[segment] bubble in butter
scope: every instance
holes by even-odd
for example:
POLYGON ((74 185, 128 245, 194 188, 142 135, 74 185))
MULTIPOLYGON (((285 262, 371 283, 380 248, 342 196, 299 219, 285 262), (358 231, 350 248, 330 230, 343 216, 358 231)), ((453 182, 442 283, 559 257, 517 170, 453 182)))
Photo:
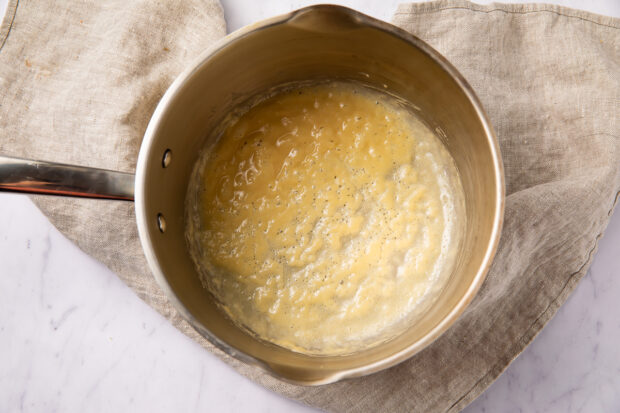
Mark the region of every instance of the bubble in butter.
POLYGON ((197 189, 188 196, 188 246, 205 284, 225 313, 236 323, 261 338, 294 351, 326 355, 351 353, 395 337, 430 305, 449 277, 460 238, 462 190, 453 160, 435 135, 407 108, 388 95, 354 83, 336 82, 302 86, 266 98, 226 124, 220 137, 205 150, 195 168, 191 186, 197 189))

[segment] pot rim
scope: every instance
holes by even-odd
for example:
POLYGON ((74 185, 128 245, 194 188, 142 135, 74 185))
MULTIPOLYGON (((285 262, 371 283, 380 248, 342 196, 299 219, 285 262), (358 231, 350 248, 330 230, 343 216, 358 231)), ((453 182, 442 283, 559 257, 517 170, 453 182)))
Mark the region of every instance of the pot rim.
POLYGON ((390 367, 409 358, 429 345, 448 329, 459 317, 475 296, 485 279, 498 246, 504 215, 505 178, 498 141, 487 115, 473 89, 465 79, 448 60, 430 46, 417 37, 394 25, 374 18, 352 9, 337 5, 313 5, 260 21, 237 30, 221 39, 202 53, 180 74, 176 78, 160 100, 148 124, 140 149, 136 168, 135 189, 135 204, 136 218, 139 236, 147 261, 156 281, 174 307, 190 325, 212 344, 228 355, 249 365, 257 366, 270 375, 286 382, 299 385, 320 385, 336 382, 343 379, 364 376, 390 367), (491 152, 495 177, 497 184, 495 192, 495 214, 490 239, 480 266, 469 287, 458 302, 446 316, 422 338, 396 353, 370 364, 333 372, 327 372, 324 377, 307 381, 301 381, 288 378, 275 370, 267 363, 236 349, 218 338, 193 317, 173 291, 159 264, 152 246, 153 240, 149 233, 149 219, 146 215, 145 206, 145 197, 146 169, 154 139, 164 115, 179 92, 189 78, 212 56, 231 44, 255 32, 277 25, 289 23, 299 16, 318 11, 329 11, 342 13, 358 24, 380 30, 403 40, 422 51, 450 75, 467 97, 484 128, 491 152))

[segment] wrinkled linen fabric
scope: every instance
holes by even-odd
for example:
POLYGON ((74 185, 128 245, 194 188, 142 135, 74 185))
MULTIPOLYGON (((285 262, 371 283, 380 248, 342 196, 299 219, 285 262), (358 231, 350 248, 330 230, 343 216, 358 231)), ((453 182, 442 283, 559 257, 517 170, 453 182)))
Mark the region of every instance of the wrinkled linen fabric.
MULTIPOLYGON (((557 6, 537 4, 517 5, 494 4, 483 6, 459 0, 400 5, 393 22, 429 43, 455 65, 477 92, 494 126, 501 147, 507 186, 505 222, 497 255, 481 291, 457 323, 428 348, 400 365, 368 377, 312 388, 288 385, 223 354, 198 335, 172 308, 150 274, 138 239, 133 204, 124 202, 33 196, 34 202, 70 240, 114 271, 136 294, 186 334, 251 379, 286 396, 328 411, 456 412, 464 407, 488 387, 546 324, 586 272, 618 198, 620 180, 620 20, 557 6)), ((0 154, 133 172, 142 136, 156 104, 176 75, 196 56, 226 34, 222 8, 216 0, 191 0, 182 2, 118 1, 10 1, 0 33, 0 154)))

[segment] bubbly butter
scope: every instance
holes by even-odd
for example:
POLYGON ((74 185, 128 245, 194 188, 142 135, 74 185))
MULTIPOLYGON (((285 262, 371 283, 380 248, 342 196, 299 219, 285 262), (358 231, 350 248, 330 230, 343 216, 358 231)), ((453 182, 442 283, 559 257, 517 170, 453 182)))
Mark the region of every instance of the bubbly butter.
POLYGON ((207 288, 232 320, 263 339, 299 352, 318 354, 347 354, 391 338, 428 307, 445 283, 451 269, 460 237, 462 190, 452 158, 431 130, 392 96, 353 83, 335 82, 295 88, 265 99, 228 124, 217 141, 204 151, 192 177, 195 190, 189 197, 187 235, 191 253, 207 288))

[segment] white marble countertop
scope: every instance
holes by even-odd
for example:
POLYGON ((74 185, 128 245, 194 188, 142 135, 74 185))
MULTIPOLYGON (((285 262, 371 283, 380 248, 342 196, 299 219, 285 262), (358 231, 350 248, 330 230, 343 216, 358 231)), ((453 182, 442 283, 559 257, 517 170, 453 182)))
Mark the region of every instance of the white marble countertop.
MULTIPOLYGON (((109 270, 79 250, 59 233, 24 195, 0 194, 0 412, 26 411, 37 412, 66 411, 196 411, 307 412, 314 411, 270 392, 244 378, 176 330, 140 300, 109 270)), ((620 310, 617 304, 620 293, 620 215, 615 213, 588 274, 556 316, 526 350, 484 394, 467 408, 466 412, 620 412, 620 310)), ((311 1, 286 1, 222 0, 230 30, 257 20, 315 2, 311 1)), ((350 0, 337 2, 389 21, 399 1, 350 0)), ((557 0, 551 2, 604 14, 620 17, 620 2, 616 0, 557 0)), ((0 0, 0 17, 6 6, 6 0, 0 0)))

